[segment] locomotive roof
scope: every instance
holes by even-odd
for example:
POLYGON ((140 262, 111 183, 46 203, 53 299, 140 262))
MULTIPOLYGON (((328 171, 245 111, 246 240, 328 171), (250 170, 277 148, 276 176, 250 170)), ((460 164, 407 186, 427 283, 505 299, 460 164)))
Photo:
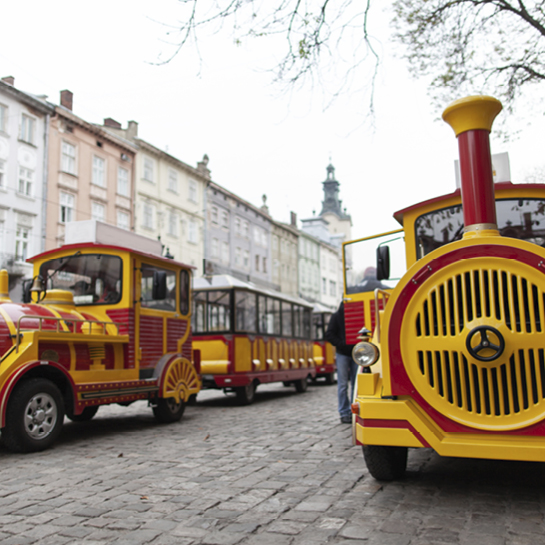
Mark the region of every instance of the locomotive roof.
POLYGON ((127 252, 151 259, 163 262, 169 265, 174 265, 181 268, 197 269, 196 267, 166 257, 151 253, 139 251, 133 248, 130 248, 108 244, 88 243, 80 243, 76 244, 70 244, 61 246, 61 247, 46 251, 31 257, 25 261, 33 263, 36 260, 46 258, 48 257, 53 258, 60 252, 72 250, 76 251, 83 249, 87 249, 99 251, 105 249, 127 252))
POLYGON ((193 291, 204 290, 208 291, 222 289, 232 289, 237 288, 255 292, 261 294, 266 295, 305 306, 311 308, 312 304, 304 299, 279 292, 275 290, 264 288, 257 285, 252 282, 244 281, 229 275, 209 275, 202 277, 193 277, 193 291))
MULTIPOLYGON (((540 192, 542 197, 545 198, 545 184, 539 183, 526 184, 528 183, 514 184, 511 182, 500 182, 494 184, 495 191, 506 191, 516 197, 518 192, 522 194, 518 195, 522 198, 528 198, 528 192, 540 192)), ((406 214, 433 204, 437 204, 437 209, 441 208, 440 203, 456 197, 461 200, 461 191, 458 187, 454 192, 436 197, 410 206, 394 213, 394 218, 403 226, 403 219, 406 214)))

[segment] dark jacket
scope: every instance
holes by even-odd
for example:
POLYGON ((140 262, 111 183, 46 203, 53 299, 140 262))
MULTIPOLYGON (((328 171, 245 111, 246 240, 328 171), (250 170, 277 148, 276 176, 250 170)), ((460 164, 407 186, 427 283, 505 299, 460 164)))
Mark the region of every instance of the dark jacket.
POLYGON ((341 303, 338 310, 331 316, 325 335, 325 340, 329 342, 336 347, 337 352, 343 355, 351 356, 354 345, 347 345, 346 342, 344 312, 344 304, 341 303))

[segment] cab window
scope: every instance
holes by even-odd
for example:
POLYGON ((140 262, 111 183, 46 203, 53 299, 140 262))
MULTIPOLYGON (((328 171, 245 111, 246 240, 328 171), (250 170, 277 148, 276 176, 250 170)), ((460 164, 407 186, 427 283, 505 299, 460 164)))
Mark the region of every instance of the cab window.
POLYGON ((147 264, 142 264, 141 295, 141 305, 146 308, 176 312, 176 272, 147 264))

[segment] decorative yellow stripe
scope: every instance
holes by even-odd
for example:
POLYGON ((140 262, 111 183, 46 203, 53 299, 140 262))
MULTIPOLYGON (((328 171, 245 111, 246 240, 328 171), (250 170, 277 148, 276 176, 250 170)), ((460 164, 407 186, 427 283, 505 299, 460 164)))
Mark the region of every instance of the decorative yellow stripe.
POLYGON ((8 326, 11 335, 15 335, 16 333, 16 328, 10 316, 6 313, 4 309, 0 306, 0 313, 8 326))

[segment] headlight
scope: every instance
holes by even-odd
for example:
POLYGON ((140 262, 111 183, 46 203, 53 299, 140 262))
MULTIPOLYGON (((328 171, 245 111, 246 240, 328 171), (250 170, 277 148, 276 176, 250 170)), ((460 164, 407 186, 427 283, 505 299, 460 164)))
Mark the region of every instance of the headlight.
POLYGON ((368 367, 374 364, 378 360, 379 356, 379 348, 372 343, 368 342, 360 342, 354 347, 352 352, 352 356, 354 360, 359 366, 364 367, 368 367))

